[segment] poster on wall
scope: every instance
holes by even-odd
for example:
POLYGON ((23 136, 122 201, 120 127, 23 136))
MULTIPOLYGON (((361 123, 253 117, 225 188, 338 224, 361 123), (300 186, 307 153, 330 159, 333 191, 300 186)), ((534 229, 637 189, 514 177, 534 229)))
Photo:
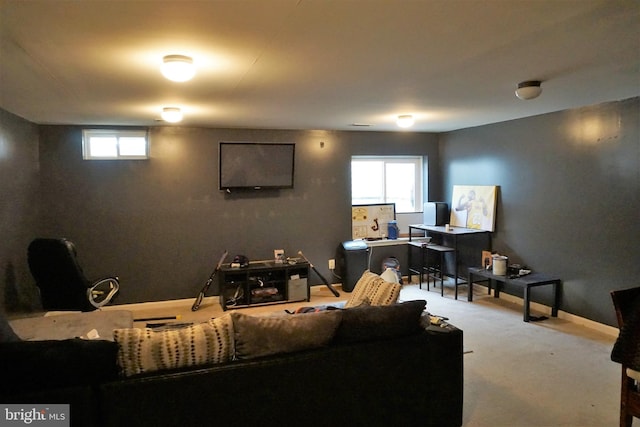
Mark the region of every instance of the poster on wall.
POLYGON ((375 239, 387 237, 388 231, 388 222, 395 219, 395 203, 386 203, 386 204, 352 205, 352 240, 361 239, 373 238, 375 239))
POLYGON ((451 205, 450 224, 454 226, 491 231, 495 231, 495 222, 497 191, 498 187, 492 186, 454 185, 451 205))

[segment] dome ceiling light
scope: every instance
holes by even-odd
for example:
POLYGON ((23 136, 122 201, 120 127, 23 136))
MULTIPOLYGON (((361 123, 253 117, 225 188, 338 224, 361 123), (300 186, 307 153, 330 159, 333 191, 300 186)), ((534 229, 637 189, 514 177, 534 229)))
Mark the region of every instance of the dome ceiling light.
POLYGON ((175 123, 180 122, 183 118, 183 114, 180 108, 176 107, 164 107, 161 114, 162 119, 167 122, 171 123, 175 123))
POLYGON ((541 85, 541 81, 525 81, 518 84, 515 93, 518 98, 524 100, 528 100, 536 98, 541 94, 542 90, 541 85))
POLYGON ((403 128, 407 128, 413 126, 414 122, 414 119, 412 115, 399 115, 396 122, 399 127, 403 128))
POLYGON ((168 79, 177 82, 184 82, 192 79, 195 74, 195 67, 193 63, 193 59, 190 57, 182 55, 168 55, 163 58, 163 64, 161 68, 162 74, 168 79))

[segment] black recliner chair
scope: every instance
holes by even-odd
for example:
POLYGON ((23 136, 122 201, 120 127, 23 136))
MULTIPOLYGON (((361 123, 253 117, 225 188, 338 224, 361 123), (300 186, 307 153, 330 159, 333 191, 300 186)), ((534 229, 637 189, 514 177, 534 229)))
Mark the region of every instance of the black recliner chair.
POLYGON ((110 302, 119 289, 119 277, 108 277, 92 282, 87 279, 77 261, 75 245, 65 238, 55 239, 37 238, 31 242, 28 248, 28 262, 30 270, 40 291, 42 305, 45 310, 76 311, 92 311, 110 302))

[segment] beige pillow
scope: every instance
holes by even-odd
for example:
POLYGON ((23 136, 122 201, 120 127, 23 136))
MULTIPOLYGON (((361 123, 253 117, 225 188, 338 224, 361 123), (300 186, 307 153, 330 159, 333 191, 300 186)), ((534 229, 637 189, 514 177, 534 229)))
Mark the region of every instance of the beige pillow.
POLYGON ((342 312, 338 309, 318 312, 289 315, 285 317, 266 317, 252 316, 237 312, 231 313, 234 325, 235 357, 239 359, 247 359, 276 354, 293 352, 320 347, 328 344, 333 338, 341 320, 342 312))
POLYGON ((227 362, 233 358, 233 323, 228 313, 218 318, 212 319, 207 322, 176 329, 158 331, 148 328, 114 329, 114 341, 119 345, 118 356, 118 361, 124 376, 128 376, 161 370, 227 362))
POLYGON ((397 302, 400 292, 401 284, 387 282, 378 275, 367 270, 363 274, 356 284, 349 299, 343 308, 348 308, 363 305, 371 305, 375 306, 384 305, 389 305, 397 302))

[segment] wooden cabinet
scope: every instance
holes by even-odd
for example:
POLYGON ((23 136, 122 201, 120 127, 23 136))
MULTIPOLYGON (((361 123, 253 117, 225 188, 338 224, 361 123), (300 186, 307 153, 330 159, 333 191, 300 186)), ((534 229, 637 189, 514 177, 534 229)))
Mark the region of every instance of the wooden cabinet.
POLYGON ((224 310, 248 307, 252 306, 300 301, 309 301, 310 297, 309 286, 309 264, 305 262, 299 262, 295 264, 279 263, 272 261, 262 261, 249 264, 249 266, 236 268, 228 267, 221 268, 219 272, 219 288, 220 304, 224 310))

